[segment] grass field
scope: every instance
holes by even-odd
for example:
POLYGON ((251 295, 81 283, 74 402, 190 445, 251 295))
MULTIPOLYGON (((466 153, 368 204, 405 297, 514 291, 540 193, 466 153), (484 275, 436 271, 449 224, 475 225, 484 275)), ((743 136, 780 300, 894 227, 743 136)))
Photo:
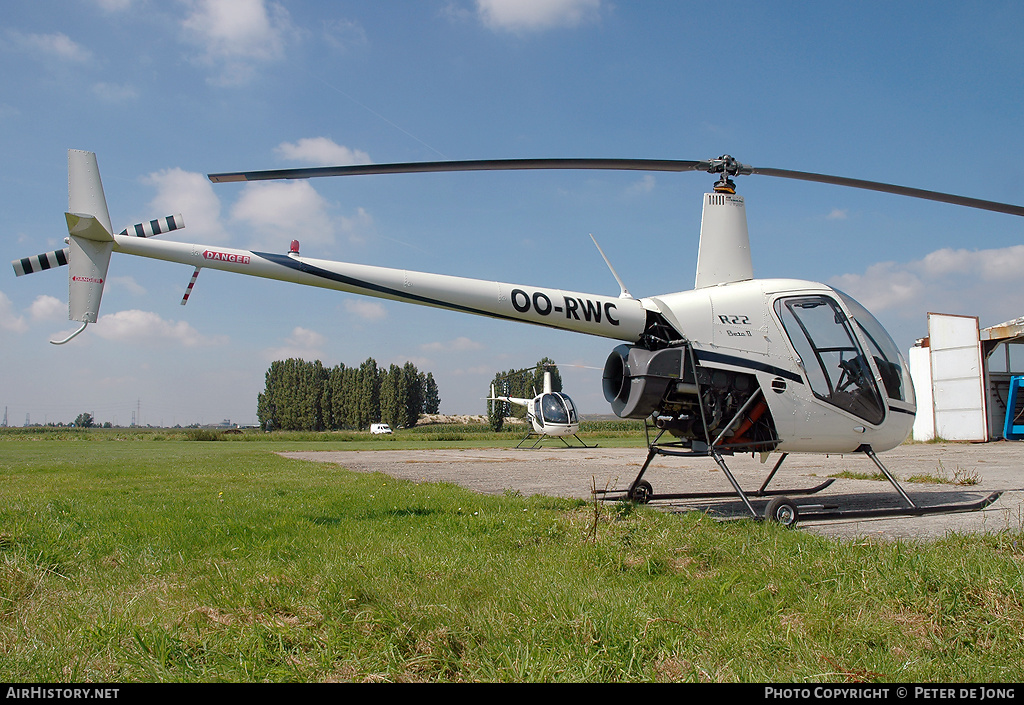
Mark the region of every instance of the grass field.
MULTIPOLYGON (((410 483, 277 456, 279 450, 515 444, 519 434, 495 438, 460 429, 413 431, 378 440, 365 435, 207 435, 185 431, 8 431, 0 436, 0 682, 257 681, 489 681, 1020 682, 1024 677, 1024 539, 1019 532, 950 537, 930 543, 836 541, 753 521, 717 523, 702 514, 672 515, 626 504, 602 505, 559 498, 477 495, 450 485, 410 483)), ((635 433, 610 429, 602 445, 643 443, 635 433)))

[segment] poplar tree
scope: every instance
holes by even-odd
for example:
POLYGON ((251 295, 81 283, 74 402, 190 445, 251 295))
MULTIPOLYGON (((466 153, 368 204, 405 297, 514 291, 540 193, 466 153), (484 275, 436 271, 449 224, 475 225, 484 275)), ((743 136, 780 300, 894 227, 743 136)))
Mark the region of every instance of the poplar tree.
POLYGON ((402 367, 392 364, 386 370, 378 367, 374 358, 368 358, 357 369, 340 364, 328 370, 319 360, 311 362, 293 359, 272 362, 267 372, 264 392, 258 395, 256 412, 263 430, 334 430, 348 428, 366 429, 373 423, 383 421, 397 427, 413 427, 427 407, 436 413, 440 402, 437 387, 432 375, 422 373, 409 361, 402 367))
POLYGON ((428 372, 425 377, 423 387, 423 412, 427 414, 439 414, 440 400, 437 384, 433 377, 432 373, 428 372))

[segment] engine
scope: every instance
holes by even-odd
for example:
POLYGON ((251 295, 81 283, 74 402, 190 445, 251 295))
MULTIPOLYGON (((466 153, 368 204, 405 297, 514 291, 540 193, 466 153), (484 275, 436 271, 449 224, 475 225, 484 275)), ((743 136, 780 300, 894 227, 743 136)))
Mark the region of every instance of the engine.
POLYGON ((606 400, 610 403, 615 414, 623 418, 646 418, 658 409, 666 396, 670 386, 682 382, 685 370, 684 353, 687 349, 681 346, 667 348, 654 351, 631 345, 620 345, 615 348, 606 360, 603 375, 603 387, 606 400))
POLYGON ((651 350, 633 345, 620 345, 607 357, 603 374, 603 391, 615 414, 623 418, 652 419, 655 426, 679 438, 709 442, 719 438, 727 445, 753 450, 771 450, 777 443, 773 420, 763 398, 747 403, 759 388, 756 378, 751 374, 701 366, 691 355, 686 344, 651 350))

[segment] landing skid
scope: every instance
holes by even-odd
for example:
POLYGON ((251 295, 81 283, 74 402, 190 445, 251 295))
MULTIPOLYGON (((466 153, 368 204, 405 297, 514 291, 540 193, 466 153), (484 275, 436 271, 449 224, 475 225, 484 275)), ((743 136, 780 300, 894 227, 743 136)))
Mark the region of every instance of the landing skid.
POLYGON ((768 486, 786 458, 787 454, 781 456, 759 489, 752 491, 743 491, 719 454, 703 451, 686 450, 682 451, 655 445, 649 448, 648 456, 637 476, 626 490, 595 490, 594 494, 604 495, 604 499, 631 501, 644 504, 657 500, 694 499, 712 499, 739 496, 754 517, 759 516, 746 499, 750 497, 759 498, 786 495, 810 495, 822 491, 831 485, 835 480, 831 478, 814 487, 780 490, 769 490, 768 486), (651 462, 658 455, 681 457, 714 457, 733 486, 733 491, 686 493, 665 493, 655 494, 650 483, 642 479, 651 462))
POLYGON ((829 479, 814 487, 783 490, 767 490, 768 486, 789 454, 783 453, 759 489, 744 492, 726 464, 722 452, 713 447, 703 450, 676 450, 663 445, 651 444, 646 460, 633 482, 624 490, 595 490, 594 494, 610 500, 631 501, 642 504, 658 500, 689 499, 707 499, 739 497, 752 518, 759 520, 766 519, 790 526, 794 525, 802 518, 815 521, 826 520, 964 513, 982 510, 994 503, 1003 493, 995 492, 981 500, 968 503, 920 506, 914 502, 869 446, 862 446, 856 450, 867 455, 891 483, 904 505, 900 507, 847 510, 840 510, 838 505, 818 504, 798 504, 788 497, 794 495, 813 495, 830 486, 835 479, 829 479), (643 476, 653 459, 660 455, 682 457, 712 457, 733 487, 733 491, 671 494, 667 493, 657 494, 643 476), (764 512, 758 513, 750 503, 750 498, 772 497, 764 512))
POLYGON ((556 438, 562 441, 566 447, 573 448, 579 447, 586 448, 594 448, 598 445, 588 445, 576 434, 571 434, 580 444, 580 446, 574 446, 567 441, 564 436, 552 436, 544 434, 538 434, 531 432, 515 447, 518 449, 522 447, 533 437, 537 436, 537 440, 531 446, 527 446, 528 449, 537 449, 545 439, 552 438, 556 438))

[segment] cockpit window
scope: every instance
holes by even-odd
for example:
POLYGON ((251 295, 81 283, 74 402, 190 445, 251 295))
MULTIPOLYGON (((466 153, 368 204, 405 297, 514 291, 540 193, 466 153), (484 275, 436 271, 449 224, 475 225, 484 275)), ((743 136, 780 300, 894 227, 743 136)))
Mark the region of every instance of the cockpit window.
POLYGON ((781 299, 776 302, 775 309, 793 345, 802 361, 809 384, 816 397, 856 415, 870 423, 877 424, 883 420, 885 412, 870 366, 850 326, 845 313, 838 303, 829 297, 816 295, 781 299))
POLYGON ((569 423, 578 423, 578 418, 576 410, 572 401, 566 394, 560 394, 565 404, 569 417, 569 423))
POLYGON ((577 414, 571 399, 563 394, 557 393, 551 393, 543 395, 540 401, 544 423, 563 424, 577 423, 577 414))
POLYGON ((867 342, 882 379, 887 397, 915 404, 915 397, 912 384, 909 378, 909 369, 896 344, 875 317, 863 306, 846 294, 838 290, 834 290, 840 297, 855 320, 863 336, 867 342))

